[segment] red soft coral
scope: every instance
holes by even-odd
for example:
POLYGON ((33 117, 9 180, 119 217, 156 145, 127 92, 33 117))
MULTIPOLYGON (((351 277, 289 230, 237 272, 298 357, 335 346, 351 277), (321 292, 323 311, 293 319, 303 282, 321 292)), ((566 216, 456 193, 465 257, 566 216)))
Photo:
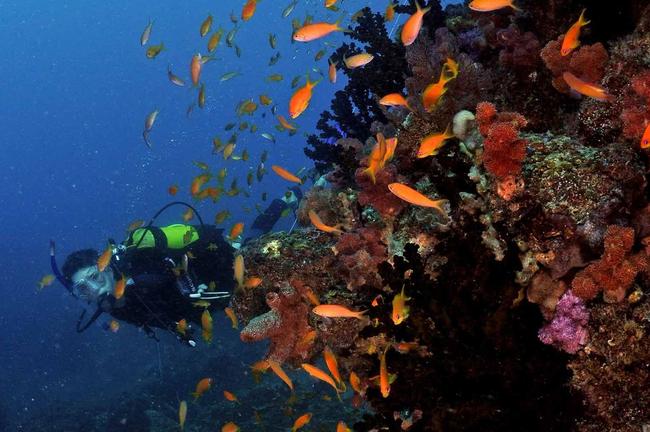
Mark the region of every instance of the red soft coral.
POLYGON ((561 46, 564 35, 561 35, 557 40, 551 41, 541 50, 540 55, 547 67, 553 75, 552 85, 559 91, 563 93, 569 93, 570 89, 562 77, 563 73, 568 71, 588 82, 599 82, 602 78, 605 72, 605 66, 610 58, 605 48, 600 42, 592 45, 585 45, 565 56, 560 55, 561 46))
POLYGON ((631 83, 631 87, 633 94, 625 100, 625 107, 621 114, 621 119, 623 123, 623 135, 627 138, 635 140, 640 140, 648 124, 650 124, 650 70, 646 70, 632 77, 631 83))
POLYGON ((638 273, 647 270, 648 262, 645 252, 640 252, 636 254, 630 254, 634 241, 634 228, 615 226, 609 226, 606 232, 604 242, 604 252, 601 258, 576 274, 572 282, 572 291, 579 297, 585 300, 590 300, 596 297, 602 289, 605 302, 620 302, 625 298, 626 292, 633 283, 638 273))
POLYGON ((509 112, 498 113, 494 105, 487 102, 478 103, 476 118, 480 132, 484 137, 484 143, 483 162, 486 169, 500 180, 519 174, 523 160, 526 154, 526 140, 519 138, 519 129, 526 126, 527 122, 523 116, 517 113, 509 112))
POLYGON ((371 228, 360 228, 359 230, 341 235, 335 247, 338 257, 337 264, 339 268, 337 270, 344 278, 347 282, 347 288, 353 290, 364 285, 368 285, 376 287, 381 287, 381 280, 377 273, 377 265, 381 262, 387 259, 387 248, 382 239, 382 234, 379 229, 371 228))
POLYGON ((364 168, 359 168, 355 173, 355 179, 361 190, 358 196, 358 202, 363 206, 370 205, 384 217, 395 217, 406 205, 404 201, 398 198, 388 189, 388 185, 396 181, 396 170, 394 166, 390 165, 376 173, 376 182, 374 184, 368 174, 364 172, 364 168))

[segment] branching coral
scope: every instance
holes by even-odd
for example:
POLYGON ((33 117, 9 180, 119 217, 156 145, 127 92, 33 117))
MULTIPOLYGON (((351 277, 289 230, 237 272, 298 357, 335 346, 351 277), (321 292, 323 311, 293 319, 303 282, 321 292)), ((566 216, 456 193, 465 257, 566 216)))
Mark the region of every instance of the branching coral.
MULTIPOLYGON (((372 124, 375 120, 386 121, 381 107, 377 104, 374 96, 401 91, 404 86, 404 73, 408 71, 402 44, 393 41, 389 38, 382 14, 370 12, 370 8, 364 8, 362 15, 358 18, 357 23, 350 34, 351 38, 365 46, 364 50, 374 55, 373 61, 364 67, 357 70, 343 69, 349 78, 345 88, 336 92, 329 111, 322 112, 316 128, 321 131, 319 135, 310 135, 307 140, 309 147, 305 148, 305 154, 315 161, 317 171, 323 173, 337 165, 340 170, 340 177, 350 184, 356 163, 351 149, 345 150, 336 144, 337 140, 345 136, 363 141, 369 137, 372 124)), ((351 53, 360 50, 353 44, 343 44, 330 58, 339 62, 351 53)))
POLYGON ((569 353, 574 354, 587 342, 589 335, 588 331, 586 327, 589 319, 589 313, 582 299, 568 290, 562 297, 557 304, 555 315, 552 321, 540 329, 539 334, 539 338, 543 343, 555 346, 569 353))
POLYGON ((561 93, 569 93, 570 89, 562 77, 563 73, 568 71, 586 81, 595 83, 600 82, 605 72, 605 67, 609 59, 608 53, 605 48, 600 42, 592 45, 585 45, 566 56, 561 56, 561 47, 564 35, 561 35, 557 40, 551 41, 542 49, 540 55, 546 66, 550 70, 553 75, 552 85, 561 93))
POLYGON ((308 322, 309 307, 303 302, 299 293, 287 284, 278 292, 267 292, 266 297, 266 302, 270 310, 264 314, 254 317, 240 333, 241 340, 245 342, 253 342, 270 338, 271 342, 267 357, 278 362, 306 360, 309 346, 300 343, 311 329, 308 322))
POLYGON ((495 106, 487 101, 477 104, 476 113, 476 119, 480 133, 484 138, 484 145, 483 162, 486 169, 500 180, 504 180, 509 176, 517 175, 521 170, 522 162, 526 155, 526 140, 519 139, 519 129, 526 126, 527 122, 524 117, 517 113, 497 113, 495 106))
POLYGON ((638 273, 642 271, 647 271, 648 261, 644 251, 631 255, 631 250, 634 244, 634 229, 613 225, 608 227, 605 234, 603 255, 600 259, 586 267, 576 275, 571 284, 573 292, 579 297, 585 300, 592 300, 602 290, 605 301, 610 302, 621 302, 625 297, 627 291, 634 281, 638 273))

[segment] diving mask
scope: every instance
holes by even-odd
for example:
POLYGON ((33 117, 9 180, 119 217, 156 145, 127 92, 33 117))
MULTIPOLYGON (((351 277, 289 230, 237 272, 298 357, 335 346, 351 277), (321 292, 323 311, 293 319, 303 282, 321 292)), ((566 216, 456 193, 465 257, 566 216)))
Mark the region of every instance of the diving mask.
POLYGON ((113 288, 114 280, 112 271, 108 269, 101 273, 96 265, 94 265, 78 270, 72 277, 72 292, 80 298, 89 302, 96 301, 100 295, 110 292, 113 288))

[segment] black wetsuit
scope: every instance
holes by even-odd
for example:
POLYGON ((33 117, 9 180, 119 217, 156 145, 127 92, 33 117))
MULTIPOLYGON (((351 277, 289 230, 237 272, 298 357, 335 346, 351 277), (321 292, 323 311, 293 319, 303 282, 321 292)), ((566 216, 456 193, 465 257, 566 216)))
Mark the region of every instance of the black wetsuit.
MULTIPOLYGON (((181 319, 200 325, 203 308, 192 305, 199 300, 182 294, 182 287, 173 267, 181 265, 184 253, 195 258, 188 259, 188 269, 187 274, 194 285, 204 284, 210 286, 214 283, 213 291, 223 291, 232 292, 234 285, 232 269, 233 263, 233 249, 224 239, 222 230, 210 225, 196 226, 200 238, 183 249, 172 249, 165 247, 165 237, 155 233, 157 247, 153 248, 127 248, 126 252, 114 258, 113 262, 119 271, 133 279, 134 284, 128 285, 122 298, 114 302, 108 313, 117 319, 128 322, 143 328, 148 332, 154 327, 173 331, 181 319)), ((224 308, 230 299, 211 300, 210 310, 224 308)))

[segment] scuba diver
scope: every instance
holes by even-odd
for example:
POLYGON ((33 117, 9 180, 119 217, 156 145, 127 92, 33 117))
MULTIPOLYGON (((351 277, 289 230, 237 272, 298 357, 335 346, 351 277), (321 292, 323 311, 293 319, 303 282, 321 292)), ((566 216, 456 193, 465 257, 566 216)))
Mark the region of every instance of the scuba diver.
MULTIPOLYGON (((94 249, 85 249, 72 252, 66 259, 61 269, 57 266, 54 242, 50 242, 50 258, 52 270, 55 276, 74 297, 96 306, 96 312, 82 325, 86 311, 82 312, 77 323, 77 332, 81 333, 91 326, 104 312, 118 320, 130 323, 142 329, 150 337, 158 340, 153 328, 167 330, 188 345, 195 346, 192 324, 199 326, 204 308, 211 310, 222 310, 227 306, 235 285, 233 275, 234 252, 240 245, 235 242, 231 244, 224 239, 223 230, 204 223, 200 216, 192 206, 183 202, 174 202, 165 206, 144 226, 131 231, 121 244, 109 239, 109 246, 102 256, 94 249), (198 220, 198 225, 175 224, 159 227, 153 225, 156 218, 165 210, 173 205, 183 205, 193 210, 198 220), (188 327, 182 331, 176 331, 183 319, 188 327), (123 293, 118 293, 115 287, 123 283, 123 293), (101 272, 100 259, 105 258, 105 268, 101 272)), ((265 211, 255 219, 251 230, 256 236, 270 231, 281 216, 289 210, 295 211, 302 194, 299 188, 295 187, 281 199, 274 200, 265 211)))

